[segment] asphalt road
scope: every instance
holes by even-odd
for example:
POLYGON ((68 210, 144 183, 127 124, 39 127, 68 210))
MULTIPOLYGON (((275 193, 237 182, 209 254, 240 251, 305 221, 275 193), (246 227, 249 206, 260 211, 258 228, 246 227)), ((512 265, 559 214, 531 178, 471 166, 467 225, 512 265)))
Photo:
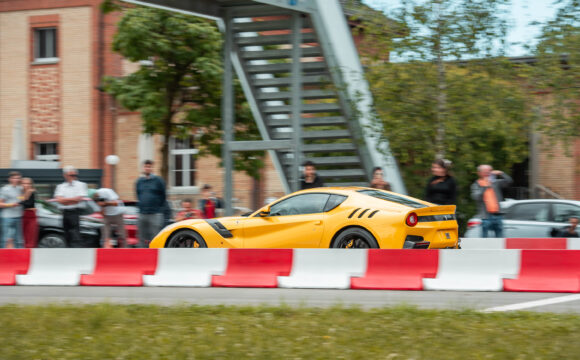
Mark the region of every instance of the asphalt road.
POLYGON ((580 313, 580 294, 546 293, 484 292, 418 291, 335 290, 301 289, 210 288, 142 287, 75 287, 19 286, 10 287, 2 286, 0 290, 0 305, 11 304, 53 304, 57 303, 86 304, 101 303, 174 305, 181 304, 258 306, 263 304, 272 305, 305 306, 309 307, 352 306, 368 309, 401 305, 410 305, 426 309, 471 309, 483 311, 509 311, 518 310, 565 313, 580 313))

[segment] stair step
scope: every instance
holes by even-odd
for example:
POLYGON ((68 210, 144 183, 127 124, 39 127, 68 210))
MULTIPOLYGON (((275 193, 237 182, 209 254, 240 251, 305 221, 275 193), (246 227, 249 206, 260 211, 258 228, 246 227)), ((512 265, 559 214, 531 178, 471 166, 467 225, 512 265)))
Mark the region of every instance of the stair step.
MULTIPOLYGON (((358 156, 331 156, 327 157, 308 157, 303 159, 304 162, 309 161, 313 162, 316 166, 339 165, 351 165, 360 164, 361 160, 358 156)), ((284 165, 293 165, 293 159, 283 159, 284 165)))
POLYGON ((338 169, 336 170, 317 170, 318 175, 323 178, 333 177, 342 178, 354 178, 367 176, 366 175, 363 169, 338 169))
MULTIPOLYGON (((337 96, 335 92, 331 90, 302 90, 302 99, 327 99, 336 98, 337 96)), ((280 92, 260 92, 256 95, 258 100, 287 100, 292 98, 292 92, 286 91, 282 91, 280 92)))
POLYGON ((354 151, 357 149, 353 143, 328 143, 326 144, 306 144, 302 146, 303 153, 314 153, 335 152, 341 152, 354 151))
MULTIPOLYGON (((280 35, 271 35, 249 36, 250 37, 240 36, 235 39, 238 45, 239 46, 257 46, 270 45, 291 44, 293 40, 292 38, 292 34, 284 34, 280 35)), ((305 43, 317 42, 317 38, 315 32, 310 32, 308 33, 302 33, 302 42, 305 43)))
MULTIPOLYGON (((290 73, 292 70, 292 63, 272 63, 274 64, 252 65, 247 65, 246 68, 247 71, 252 74, 265 73, 290 73)), ((326 72, 326 63, 321 61, 316 61, 312 62, 301 62, 301 71, 306 72, 312 72, 317 71, 322 72, 326 72)))
MULTIPOLYGON (((352 134, 347 130, 325 130, 321 131, 303 131, 302 138, 308 140, 336 139, 350 139, 352 134)), ((274 140, 292 139, 292 132, 276 132, 272 136, 274 140)))
MULTIPOLYGON (((284 59, 288 59, 292 58, 292 49, 277 49, 273 50, 250 50, 240 51, 240 55, 246 60, 263 60, 284 59)), ((311 47, 301 48, 300 55, 302 57, 322 57, 322 49, 318 46, 311 47)))
MULTIPOLYGON (((345 118, 341 116, 335 116, 331 117, 301 117, 301 123, 303 127, 308 126, 325 126, 340 125, 344 125, 346 122, 345 118)), ((267 124, 271 127, 292 127, 292 119, 269 119, 267 124)))
POLYGON ((325 186, 340 187, 356 186, 361 187, 368 187, 370 183, 366 182, 355 182, 357 181, 349 182, 331 182, 325 181, 325 186))
MULTIPOLYGON (((257 32, 277 30, 288 30, 292 29, 292 19, 280 19, 278 20, 252 21, 253 22, 238 22, 234 23, 233 28, 234 32, 257 32)), ((303 19, 303 28, 312 28, 311 23, 309 19, 303 19)))
MULTIPOLYGON (((339 104, 333 103, 320 103, 318 104, 302 104, 301 109, 301 113, 309 113, 332 112, 336 112, 341 110, 339 104)), ((280 105, 278 106, 264 106, 263 109, 264 114, 290 114, 292 111, 292 105, 280 105)))
MULTIPOLYGON (((253 85, 257 87, 272 87, 291 86, 293 79, 290 77, 280 77, 282 78, 259 79, 254 79, 252 82, 253 85)), ((307 85, 315 85, 330 84, 330 77, 326 75, 306 75, 301 78, 301 83, 307 85)))

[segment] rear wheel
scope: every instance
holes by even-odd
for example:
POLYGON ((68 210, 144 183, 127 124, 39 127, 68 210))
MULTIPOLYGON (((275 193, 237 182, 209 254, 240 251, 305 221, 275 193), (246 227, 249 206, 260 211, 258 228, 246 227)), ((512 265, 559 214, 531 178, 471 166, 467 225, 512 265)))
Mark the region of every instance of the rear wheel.
POLYGON ((40 248, 63 248, 67 247, 65 239, 63 235, 56 233, 46 233, 40 238, 37 246, 40 248))
POLYGON ((207 245, 202 237, 196 232, 192 230, 184 229, 185 230, 180 230, 170 236, 171 237, 167 240, 166 247, 169 248, 207 248, 207 245))
POLYGON ((379 248, 378 244, 372 234, 365 230, 360 228, 350 228, 343 231, 338 235, 333 243, 332 248, 344 248, 348 249, 353 248, 379 248))

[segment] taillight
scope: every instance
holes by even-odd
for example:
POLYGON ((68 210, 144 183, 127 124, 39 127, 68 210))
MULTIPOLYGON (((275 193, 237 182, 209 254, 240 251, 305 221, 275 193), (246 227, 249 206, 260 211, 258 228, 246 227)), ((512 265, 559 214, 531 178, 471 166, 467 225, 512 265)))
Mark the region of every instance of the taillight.
POLYGON ((418 222, 418 217, 416 213, 413 212, 409 214, 408 215, 406 219, 406 224, 411 227, 414 227, 418 222))
POLYGON ((473 221, 468 221, 467 226, 469 228, 475 227, 480 225, 481 223, 481 221, 477 220, 471 220, 473 221))

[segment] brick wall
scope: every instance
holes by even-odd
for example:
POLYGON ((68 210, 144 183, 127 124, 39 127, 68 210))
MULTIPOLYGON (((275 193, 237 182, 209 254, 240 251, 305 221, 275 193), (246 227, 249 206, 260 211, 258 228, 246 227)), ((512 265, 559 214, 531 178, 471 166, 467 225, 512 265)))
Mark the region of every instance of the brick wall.
POLYGON ((576 178, 580 167, 580 157, 574 157, 575 147, 573 143, 567 150, 562 144, 550 144, 546 138, 539 146, 539 160, 538 158, 539 169, 538 180, 540 184, 547 187, 567 199, 578 199, 576 178))

